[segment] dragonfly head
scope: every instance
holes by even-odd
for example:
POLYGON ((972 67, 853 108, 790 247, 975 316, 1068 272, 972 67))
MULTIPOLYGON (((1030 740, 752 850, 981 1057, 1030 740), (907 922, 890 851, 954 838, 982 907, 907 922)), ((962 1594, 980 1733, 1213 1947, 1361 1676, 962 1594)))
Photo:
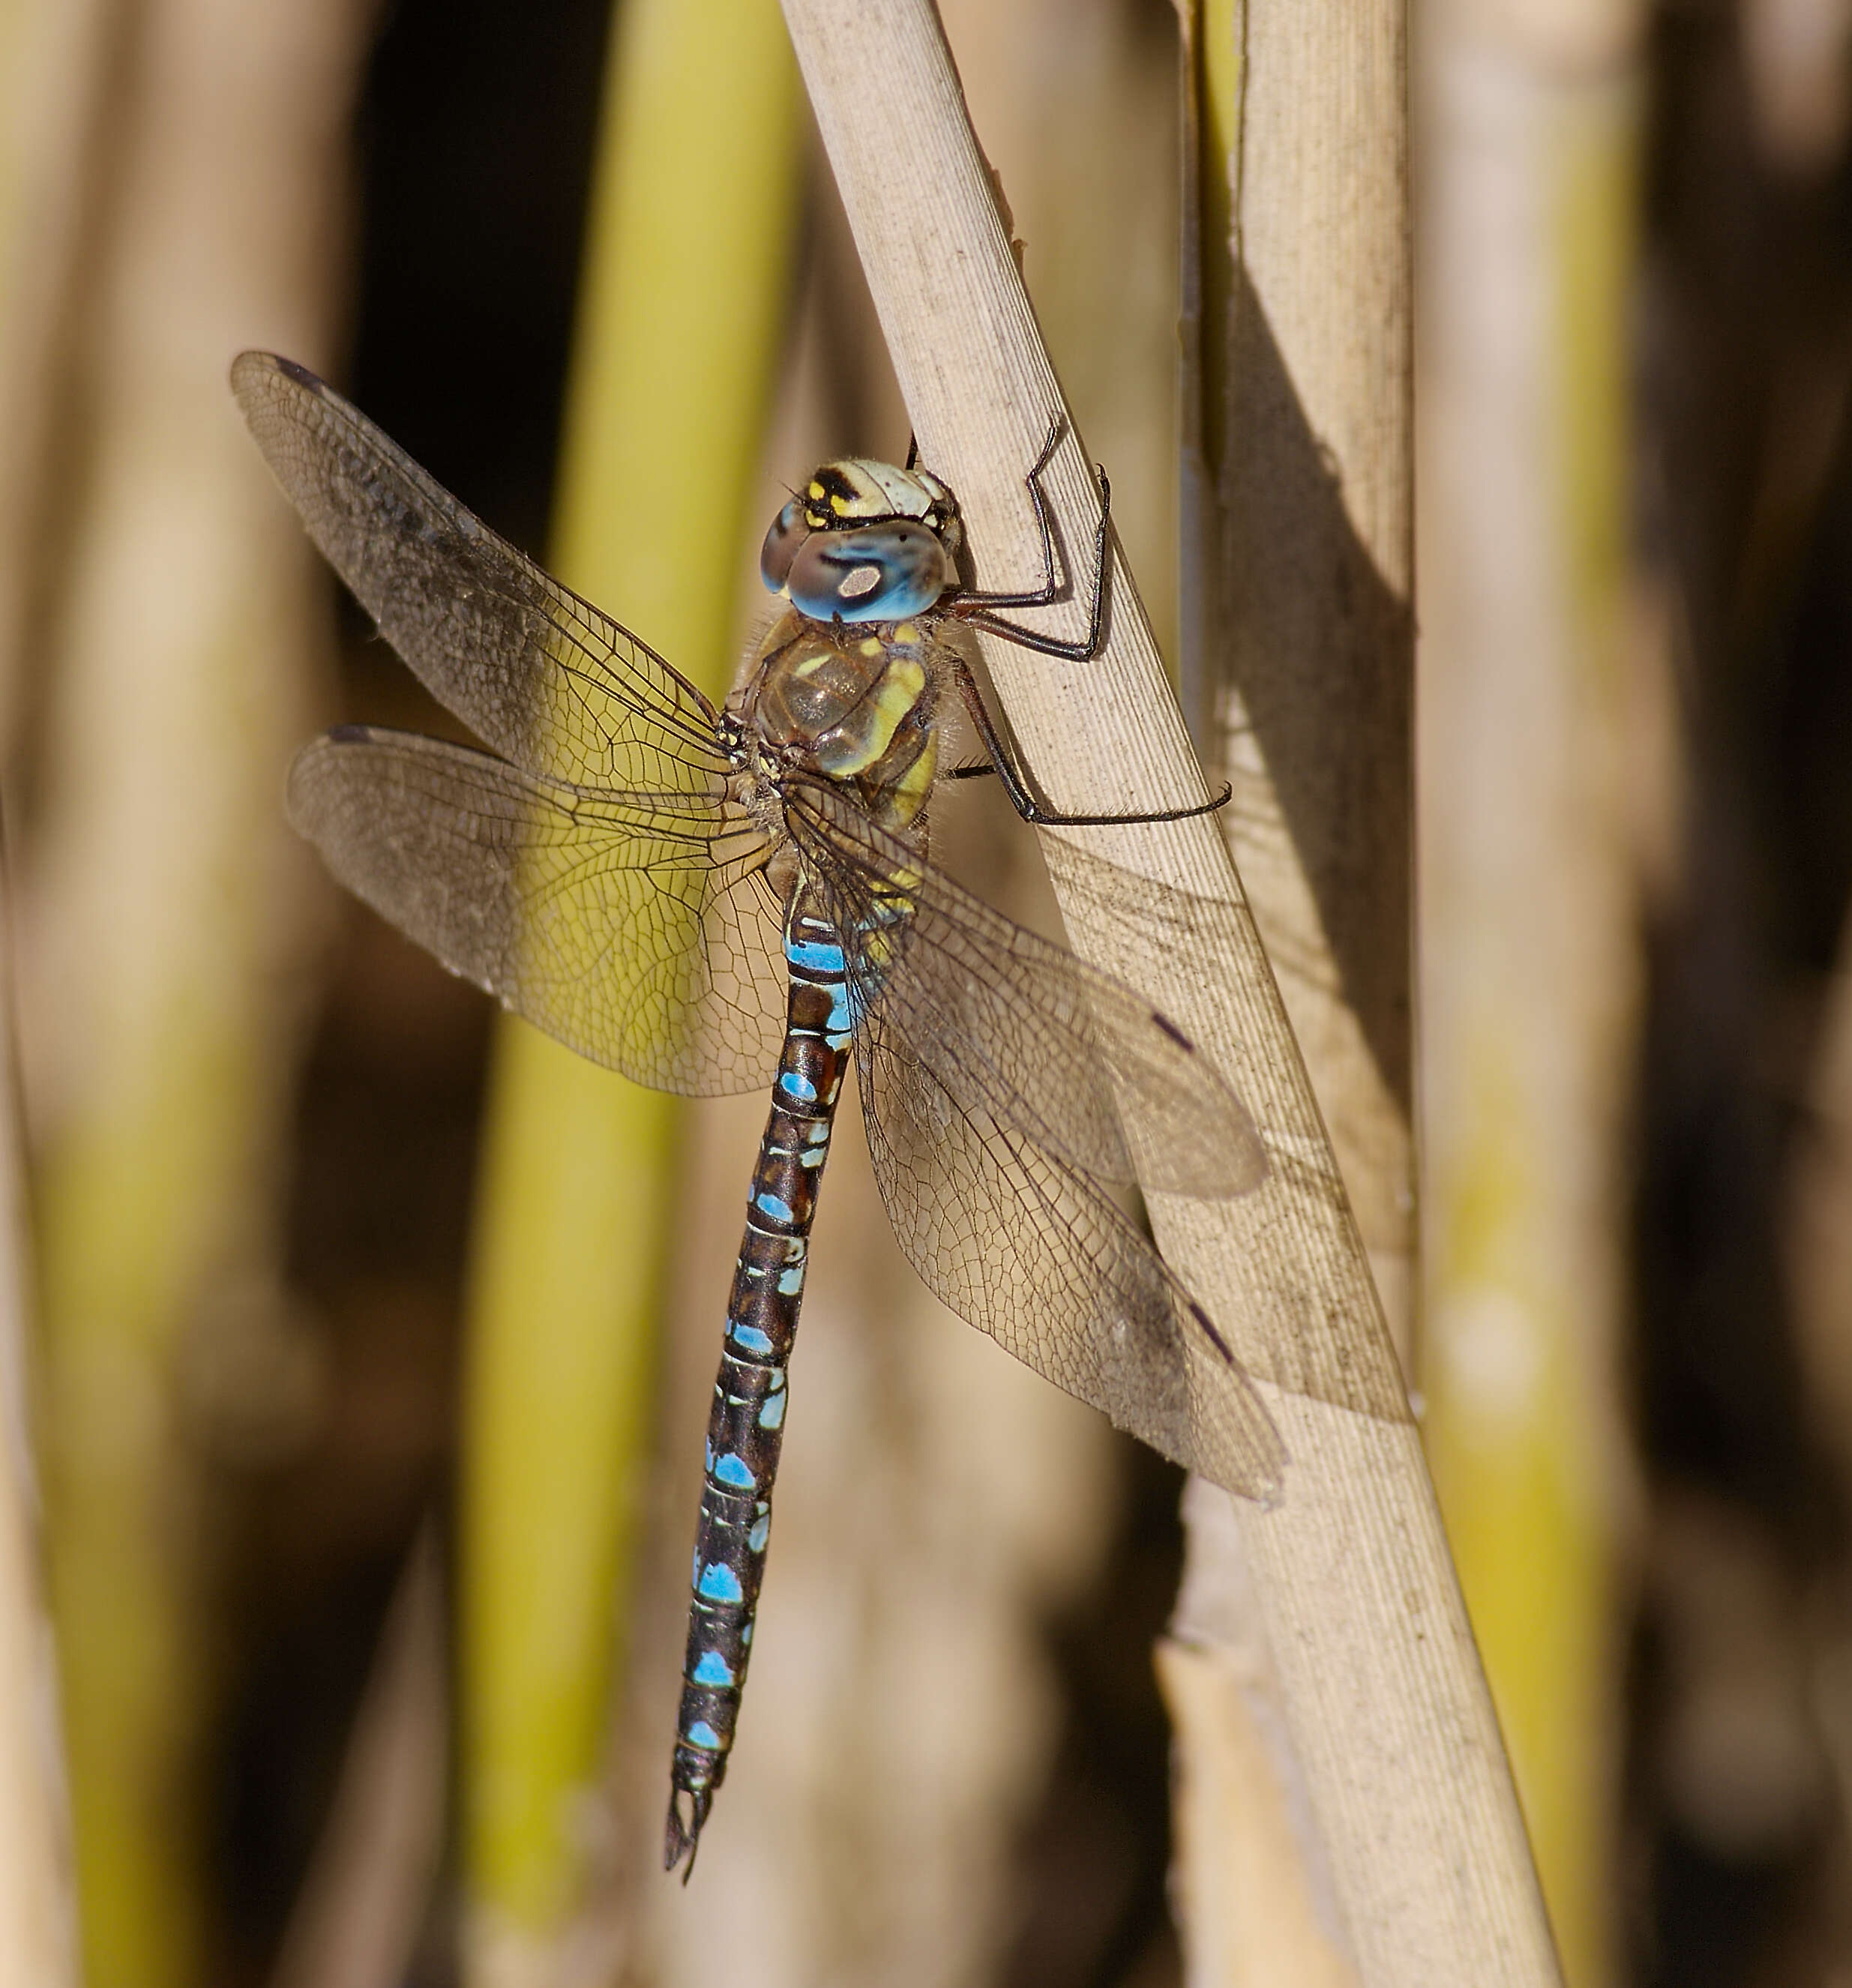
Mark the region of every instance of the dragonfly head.
POLYGON ((814 620, 887 623, 924 613, 957 583, 956 559, 963 535, 955 499, 943 484, 929 473, 861 459, 847 459, 823 465, 780 511, 767 534, 760 557, 764 584, 814 620))

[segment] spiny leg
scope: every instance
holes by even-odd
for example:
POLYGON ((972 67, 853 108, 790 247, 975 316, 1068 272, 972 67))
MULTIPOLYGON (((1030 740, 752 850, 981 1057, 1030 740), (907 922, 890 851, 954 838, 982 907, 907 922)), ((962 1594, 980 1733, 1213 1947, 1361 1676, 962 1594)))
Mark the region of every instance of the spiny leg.
MULTIPOLYGON (((1103 468, 1096 466, 1102 509, 1095 534, 1093 575, 1088 634, 1078 641, 1064 641, 1008 621, 993 611, 997 608, 1049 605, 1059 598, 1063 590, 1055 558, 1051 520, 1041 480, 1065 430, 1065 419, 1058 414, 1025 481, 1041 539, 1045 579, 1038 590, 1014 593, 961 593, 946 603, 946 611, 967 625, 1034 651, 1072 661, 1092 660, 1102 645, 1110 580, 1110 484, 1103 468)), ((1038 827, 1074 827, 1149 823, 1187 819, 1218 809, 1230 800, 1232 789, 1225 783, 1217 796, 1185 807, 1129 814, 1067 813, 1054 808, 1037 793, 1023 764, 993 718, 967 664, 960 657, 954 665, 958 690, 978 732, 990 764, 952 769, 946 777, 965 779, 992 770, 1001 779, 1013 806, 1023 819, 1038 827)))
POLYGON ((1128 814, 1075 814, 1055 810, 1037 794, 1024 766, 989 712, 969 664, 960 657, 953 658, 954 681, 987 755, 987 762, 950 769, 944 777, 960 780, 994 772, 1000 779, 1014 808, 1025 821, 1038 827, 1069 827, 1149 823, 1186 819, 1216 810, 1228 802, 1232 789, 1225 782, 1219 794, 1203 802, 1176 809, 1128 814))
POLYGON ((1088 634, 1078 641, 1053 637, 1004 619, 996 610, 1051 605, 1061 597, 1065 587, 1056 560, 1051 518, 1041 481, 1065 428, 1065 418, 1057 414, 1041 453, 1024 479, 1041 542, 1044 576, 1041 586, 1032 590, 1000 592, 963 591, 947 604, 947 610, 971 626, 1035 651, 1070 660, 1088 661, 1098 654, 1103 634, 1110 580, 1110 484, 1102 466, 1095 465, 1100 495, 1100 515, 1095 530, 1093 566, 1088 634))

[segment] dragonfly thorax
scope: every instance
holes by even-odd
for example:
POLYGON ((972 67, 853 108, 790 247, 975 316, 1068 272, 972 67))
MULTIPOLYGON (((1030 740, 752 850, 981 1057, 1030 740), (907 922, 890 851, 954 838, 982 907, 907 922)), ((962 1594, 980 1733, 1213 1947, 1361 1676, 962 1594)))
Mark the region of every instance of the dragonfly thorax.
POLYGON ((860 623, 893 621, 926 612, 957 583, 956 558, 963 535, 956 502, 945 485, 929 473, 858 458, 821 465, 780 511, 767 534, 761 555, 761 574, 766 585, 814 620, 860 623))
POLYGON ((906 620, 876 633, 858 627, 824 624, 794 610, 780 617, 764 635, 745 681, 729 702, 729 709, 757 737, 774 760, 828 780, 856 783, 865 804, 885 825, 902 828, 914 820, 926 803, 936 769, 936 686, 929 630, 906 620))

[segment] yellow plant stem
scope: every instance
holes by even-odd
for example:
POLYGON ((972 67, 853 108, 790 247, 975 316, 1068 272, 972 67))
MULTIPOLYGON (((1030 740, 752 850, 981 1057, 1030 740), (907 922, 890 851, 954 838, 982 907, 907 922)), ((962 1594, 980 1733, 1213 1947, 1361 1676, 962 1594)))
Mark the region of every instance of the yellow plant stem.
MULTIPOLYGON (((659 1302, 675 1203, 678 1109, 508 1020, 495 1043, 469 1302, 463 1523, 463 1769, 472 1981, 513 1980, 567 1929, 583 1874, 580 1822, 597 1782, 621 1645, 655 1403, 659 1302)), ((622 8, 611 59, 567 411, 554 567, 717 696, 729 680, 739 550, 780 336, 799 178, 799 97, 784 29, 773 0, 640 0, 622 8)))
POLYGON ((1508 1740, 1567 1982, 1586 1988, 1613 1980, 1618 1639, 1614 1603, 1615 1344, 1624 1304, 1625 1097, 1640 975, 1627 825, 1640 769, 1625 764, 1628 323, 1640 117, 1627 8, 1612 10, 1607 45, 1546 52, 1518 38, 1488 43, 1475 13, 1446 18, 1434 34, 1424 347, 1423 934, 1428 1261, 1424 1368, 1427 1445, 1461 1581, 1508 1740))

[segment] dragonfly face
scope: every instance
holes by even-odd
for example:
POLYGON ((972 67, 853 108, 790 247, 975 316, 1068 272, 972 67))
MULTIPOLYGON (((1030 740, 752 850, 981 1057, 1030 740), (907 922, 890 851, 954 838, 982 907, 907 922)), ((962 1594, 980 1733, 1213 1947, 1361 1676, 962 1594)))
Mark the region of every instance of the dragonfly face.
POLYGON ((777 515, 763 544, 760 570, 765 585, 811 620, 862 623, 896 622, 928 611, 957 583, 956 558, 963 533, 955 500, 945 485, 928 473, 862 459, 849 459, 823 465, 777 515))
MULTIPOLYGON (((900 1247, 943 1303, 1036 1370, 1177 1460, 1234 1490, 1264 1494, 1278 1482, 1285 1454, 1265 1407, 1210 1318, 1119 1206, 1126 1184, 1200 1198, 1245 1192, 1268 1169, 1258 1133, 1212 1062, 1134 989, 1012 923, 933 867, 924 851, 940 694, 956 682, 1021 813, 1045 821, 987 725, 948 627, 958 621, 1077 660, 1092 650, 1022 631, 997 610, 1058 598, 1038 477, 1056 438, 1028 478, 1049 570, 1041 587, 1017 595, 963 593, 953 578, 962 533, 950 492, 926 473, 858 462, 826 465, 784 509, 766 543, 767 582, 789 600, 723 712, 642 641, 496 536, 340 397, 291 361, 245 353, 232 382, 255 437, 317 543, 422 681, 489 750, 366 727, 343 727, 306 747, 289 777, 289 813, 340 880, 441 959, 559 1040, 646 1085, 695 1095, 771 1087, 712 1408, 665 1860, 690 1857, 724 1772, 752 1639, 811 1227, 842 1080, 852 1063, 877 1182, 900 1247)), ((1102 623, 1108 536, 1102 485, 1089 644, 1102 623)), ((1136 921, 1150 887, 1111 871, 1101 884, 1136 921)))

